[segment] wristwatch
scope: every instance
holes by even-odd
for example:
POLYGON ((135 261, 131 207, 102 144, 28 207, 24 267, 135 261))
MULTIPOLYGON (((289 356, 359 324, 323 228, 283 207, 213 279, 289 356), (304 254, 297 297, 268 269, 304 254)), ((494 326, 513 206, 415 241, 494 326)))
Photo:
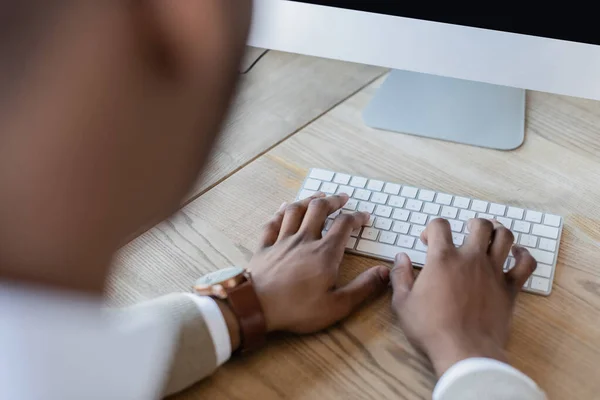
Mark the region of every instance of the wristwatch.
POLYGON ((251 275, 246 269, 238 267, 231 267, 214 272, 206 275, 197 280, 193 288, 194 293, 203 296, 208 296, 227 301, 232 311, 238 320, 240 331, 241 346, 240 347, 242 352, 254 350, 262 346, 266 339, 266 323, 263 311, 253 285, 251 275))

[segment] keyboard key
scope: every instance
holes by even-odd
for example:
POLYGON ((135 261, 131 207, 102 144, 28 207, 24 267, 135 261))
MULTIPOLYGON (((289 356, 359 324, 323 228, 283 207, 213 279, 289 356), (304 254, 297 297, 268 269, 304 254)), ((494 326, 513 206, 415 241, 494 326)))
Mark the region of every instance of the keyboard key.
POLYGON ((412 223, 418 224, 422 225, 425 225, 427 222, 427 215, 420 213, 414 212, 411 214, 410 221, 412 223))
POLYGON ((528 279, 523 286, 523 289, 525 289, 529 287, 531 281, 531 277, 529 278, 528 279))
POLYGON ((354 192, 354 188, 347 186, 342 185, 338 187, 337 194, 345 193, 346 194, 351 197, 353 197, 352 196, 354 192))
POLYGON ((382 204, 386 204, 388 197, 388 195, 383 193, 378 192, 374 192, 371 197, 371 201, 375 203, 382 204))
POLYGON ((516 265, 516 261, 514 258, 510 257, 508 257, 504 265, 503 269, 505 272, 510 270, 511 269, 516 265))
POLYGON ((334 221, 331 219, 330 219, 326 220, 323 230, 324 229, 326 231, 330 230, 331 227, 334 221))
POLYGON ((541 250, 537 249, 532 249, 531 248, 527 249, 534 258, 535 258, 538 263, 553 265, 554 261, 554 253, 541 250))
POLYGON ((520 208, 512 207, 510 207, 508 208, 507 217, 515 219, 523 219, 524 214, 524 210, 520 208))
POLYGON ((487 202, 479 200, 473 200, 470 208, 471 210, 484 213, 487 212, 488 204, 487 202))
POLYGON ((425 226, 417 225, 412 225, 411 232, 410 230, 410 235, 417 237, 421 237, 420 236, 425 229, 425 226))
POLYGON ((392 213, 392 208, 387 206, 378 205, 375 210, 375 214, 378 216, 389 218, 392 213))
POLYGON ((428 202, 432 202, 434 200, 435 196, 435 192, 428 190, 423 190, 423 189, 419 191, 418 198, 420 200, 428 202))
POLYGON ((411 248, 413 247, 416 240, 414 237, 410 236, 403 235, 399 235, 397 242, 398 245, 405 248, 411 248))
POLYGON ((470 200, 468 198, 456 196, 454 199, 453 205, 456 207, 466 209, 468 209, 470 204, 470 200))
POLYGON ((392 259, 399 253, 406 253, 410 258, 413 263, 424 265, 426 261, 426 253, 399 247, 376 242, 372 242, 367 240, 360 240, 355 250, 377 256, 392 259))
POLYGON ((394 209, 392 217, 394 219, 402 221, 408 221, 410 213, 410 211, 402 209, 394 209))
POLYGON ((462 231, 464 224, 462 221, 453 220, 449 220, 450 225, 453 232, 462 232, 462 231))
POLYGON ((510 218, 502 217, 496 217, 496 220, 506 227, 506 228, 510 230, 512 227, 512 221, 510 218))
POLYGON ((358 201, 354 199, 349 199, 345 205, 343 207, 344 210, 356 211, 358 205, 358 201))
POLYGON ((426 252, 427 250, 427 246, 419 239, 418 239, 415 246, 415 250, 422 251, 426 252))
POLYGON ((528 210, 526 213, 525 220, 531 222, 537 223, 541 223, 542 221, 542 213, 528 210))
POLYGON ((454 197, 448 194, 438 193, 435 200, 436 203, 449 206, 451 203, 453 198, 454 197))
POLYGON ((506 211, 506 206, 494 203, 491 203, 489 207, 489 213, 492 214, 499 216, 504 216, 506 211))
POLYGON ((419 200, 409 199, 406 202, 406 207, 404 208, 414 211, 421 211, 421 210, 423 203, 423 202, 419 200))
POLYGON ((357 239, 352 237, 350 238, 348 238, 348 242, 346 242, 346 250, 354 250, 354 246, 356 246, 357 239))
POLYGON ((411 225, 409 223, 405 222, 401 222, 395 221, 397 222, 394 222, 392 230, 395 232, 403 234, 408 234, 409 230, 411 225))
POLYGON ((378 192, 380 192, 383 190, 384 182, 383 182, 379 180, 369 180, 368 184, 367 185, 367 189, 378 192))
POLYGON ((300 200, 303 200, 308 198, 312 196, 317 192, 310 190, 303 189, 305 190, 301 190, 298 196, 299 201, 300 200))
POLYGON ((377 217, 375 221, 375 228, 383 230, 390 230, 392 225, 392 220, 387 219, 385 218, 377 217))
POLYGON ((354 197, 357 199, 367 201, 370 199, 371 193, 370 191, 362 189, 356 189, 354 193, 354 197))
POLYGON ((458 233, 453 233, 452 236, 453 244, 456 246, 460 246, 464 243, 465 235, 458 233))
POLYGON ((370 215, 369 220, 364 226, 368 227, 372 227, 374 224, 375 217, 372 215, 370 215))
POLYGON ((400 191, 401 187, 401 185, 389 183, 386 183, 384 188, 384 192, 393 195, 398 195, 400 191))
POLYGON ((359 228, 354 230, 351 232, 351 237, 359 237, 361 232, 361 229, 363 228, 359 228))
POLYGON ((356 244, 357 240, 355 237, 350 237, 346 245, 346 249, 351 250, 353 250, 356 244))
POLYGON ((377 240, 379 234, 379 230, 372 228, 364 228, 362 234, 361 233, 361 238, 365 238, 373 241, 377 240))
POLYGON ((522 236, 521 234, 520 244, 524 246, 535 248, 537 245, 537 237, 525 234, 523 234, 522 236))
POLYGON ((336 173, 333 181, 338 184, 344 185, 348 185, 350 181, 351 177, 350 175, 341 173, 336 173))
POLYGON ((490 220, 495 219, 495 216, 491 215, 492 214, 482 213, 478 213, 477 216, 477 218, 490 220))
POLYGON ((316 179, 324 181, 330 181, 334 178, 334 174, 333 172, 321 169, 312 169, 310 173, 310 177, 316 179))
POLYGON ((527 222, 521 221, 514 221, 513 226, 513 230, 517 232, 524 233, 529 233, 531 228, 531 224, 527 222))
POLYGON ((390 196, 389 200, 388 201, 388 205, 392 206, 393 207, 401 208, 404 207, 404 206, 406 199, 402 197, 396 196, 390 196))
POLYGON ((304 185, 304 188, 309 190, 318 191, 321 184, 321 181, 314 179, 310 178, 308 179, 307 179, 304 185))
POLYGON ((438 215, 441 207, 440 206, 440 205, 432 203, 425 203, 424 207, 423 208, 423 212, 432 215, 438 215))
POLYGON ((338 187, 338 185, 334 183, 328 182, 324 182, 321 184, 321 188, 320 191, 324 193, 330 194, 334 194, 336 191, 338 187))
POLYGON ((463 221, 467 221, 476 217, 476 212, 464 209, 460 211, 458 219, 463 221))
POLYGON ((453 207, 444 206, 442 209, 441 216, 448 219, 454 219, 456 218, 458 213, 458 209, 453 207))
POLYGON ((518 243, 519 238, 520 234, 515 232, 513 232, 514 239, 513 243, 516 244, 518 243))
POLYGON ((544 224, 547 225, 555 227, 560 227, 561 217, 555 215, 549 214, 545 214, 544 219, 544 224))
POLYGON ((534 224, 532 230, 532 234, 552 239, 557 239, 559 234, 559 229, 557 228, 547 226, 534 224))
POLYGON ((530 285, 531 289, 538 290, 543 292, 547 292, 550 288, 550 282, 548 279, 535 276, 534 275, 531 279, 531 283, 530 285))
POLYGON ((356 187, 360 188, 364 188, 367 183, 367 178, 354 176, 356 177, 352 177, 351 182, 350 180, 350 185, 356 187))
POLYGON ((556 250, 557 245, 557 241, 552 239, 540 238, 540 241, 538 247, 542 250, 553 252, 557 251, 556 250))
POLYGON ((552 266, 546 264, 538 263, 536 269, 533 273, 533 275, 534 275, 546 278, 550 278, 552 274, 552 266))
POLYGON ((404 197, 410 198, 414 198, 413 199, 417 197, 418 189, 413 187, 405 186, 402 189, 401 195, 404 197))
POLYGON ((381 232, 379 239, 380 242, 390 244, 395 244, 397 236, 397 234, 390 232, 385 231, 387 232, 381 232))
POLYGON ((375 208, 375 204, 367 202, 363 202, 361 201, 358 206, 357 211, 362 212, 366 212, 371 214, 374 212, 375 208))

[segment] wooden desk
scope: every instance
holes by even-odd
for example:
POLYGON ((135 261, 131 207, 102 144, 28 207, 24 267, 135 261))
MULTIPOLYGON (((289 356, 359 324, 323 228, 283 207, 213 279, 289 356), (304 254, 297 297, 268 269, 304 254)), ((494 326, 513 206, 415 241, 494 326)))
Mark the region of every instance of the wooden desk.
MULTIPOLYGON (((512 363, 536 380, 553 399, 594 399, 600 392, 600 381, 597 377, 600 358, 600 229, 600 102, 529 92, 526 142, 520 149, 510 152, 494 151, 369 129, 362 123, 361 112, 382 80, 378 80, 277 144, 263 154, 225 177, 172 218, 137 238, 118 255, 111 293, 114 304, 125 304, 177 290, 185 290, 202 273, 248 260, 262 225, 283 201, 292 200, 309 167, 316 166, 393 181, 559 213, 566 217, 553 293, 547 298, 525 294, 518 299, 509 350, 512 363)), ((274 339, 265 350, 248 358, 232 360, 209 379, 175 398, 180 399, 381 399, 430 399, 435 380, 427 361, 413 350, 393 321, 389 292, 334 328, 315 336, 297 337, 283 335, 274 339)), ((343 280, 349 279, 376 262, 363 257, 347 256, 343 264, 343 280)), ((261 131, 272 121, 267 120, 244 130, 261 131)))

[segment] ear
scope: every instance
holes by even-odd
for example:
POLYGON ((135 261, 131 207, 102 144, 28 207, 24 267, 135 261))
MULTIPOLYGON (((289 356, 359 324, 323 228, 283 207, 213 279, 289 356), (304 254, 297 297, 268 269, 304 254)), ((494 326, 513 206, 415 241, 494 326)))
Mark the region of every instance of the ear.
POLYGON ((221 70, 229 73, 237 69, 244 51, 251 18, 252 0, 138 0, 129 3, 135 26, 139 34, 144 56, 157 72, 172 78, 200 78, 205 68, 211 68, 206 64, 218 65, 221 70))

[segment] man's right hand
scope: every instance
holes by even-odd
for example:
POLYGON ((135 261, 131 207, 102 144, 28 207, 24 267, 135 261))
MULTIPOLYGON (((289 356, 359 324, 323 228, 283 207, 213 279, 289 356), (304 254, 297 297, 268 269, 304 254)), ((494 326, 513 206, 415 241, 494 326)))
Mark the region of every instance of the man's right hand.
POLYGON ((399 317, 401 326, 410 342, 429 357, 438 377, 456 362, 472 357, 484 357, 506 361, 504 349, 509 336, 512 313, 516 296, 536 267, 536 262, 526 249, 513 245, 513 234, 499 223, 481 219, 469 220, 470 234, 462 247, 454 248, 450 227, 446 219, 433 220, 423 233, 422 240, 428 247, 427 263, 415 282, 411 262, 406 254, 398 254, 390 277, 394 290, 393 307, 399 317), (503 266, 512 246, 517 265, 507 273, 503 273, 503 266))

